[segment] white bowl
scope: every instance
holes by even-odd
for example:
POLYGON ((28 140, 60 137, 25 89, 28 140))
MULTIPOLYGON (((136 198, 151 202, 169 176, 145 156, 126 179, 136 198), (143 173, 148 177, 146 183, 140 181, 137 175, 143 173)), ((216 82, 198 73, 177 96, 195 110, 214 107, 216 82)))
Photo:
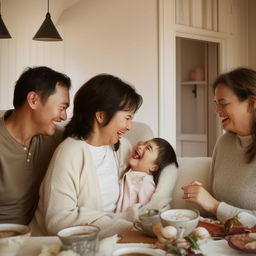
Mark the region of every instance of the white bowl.
POLYGON ((120 248, 115 250, 112 255, 115 256, 124 256, 129 254, 130 255, 137 255, 154 256, 165 256, 166 254, 166 252, 162 250, 158 249, 147 248, 137 247, 128 247, 126 248, 120 248))
POLYGON ((31 229, 29 226, 18 224, 0 224, 0 255, 9 256, 13 256, 17 255, 17 254, 22 247, 25 241, 31 234, 31 229))
POLYGON ((98 248, 98 235, 100 231, 100 228, 96 226, 92 225, 85 225, 81 226, 75 226, 63 229, 64 230, 59 231, 57 235, 62 242, 64 250, 68 250, 70 249, 76 252, 80 255, 85 255, 90 256, 95 254, 98 248))
POLYGON ((177 229, 178 233, 178 237, 182 237, 186 236, 192 232, 196 227, 198 225, 200 214, 198 210, 182 209, 172 209, 161 213, 160 217, 162 225, 165 227, 166 226, 173 226, 177 229))

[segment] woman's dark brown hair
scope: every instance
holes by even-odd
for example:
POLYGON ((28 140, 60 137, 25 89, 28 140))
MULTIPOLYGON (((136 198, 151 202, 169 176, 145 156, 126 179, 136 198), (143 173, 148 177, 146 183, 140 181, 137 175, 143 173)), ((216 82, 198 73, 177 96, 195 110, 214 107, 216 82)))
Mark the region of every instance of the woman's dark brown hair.
MULTIPOLYGON (((241 102, 246 100, 250 100, 249 101, 253 107, 253 103, 252 96, 256 96, 256 71, 253 70, 248 68, 239 68, 230 72, 220 75, 216 80, 213 85, 214 92, 218 85, 223 84, 230 88, 238 98, 241 102)), ((251 134, 253 137, 253 141, 248 147, 248 148, 246 152, 247 162, 250 163, 254 158, 256 154, 256 113, 255 109, 253 109, 254 113, 254 117, 253 124, 251 130, 251 134)))
POLYGON ((120 79, 114 76, 106 74, 101 74, 92 78, 83 85, 81 87, 77 92, 74 99, 74 104, 73 115, 70 121, 66 126, 64 137, 75 137, 81 139, 86 139, 90 134, 92 130, 96 112, 101 111, 105 112, 105 121, 103 125, 106 126, 111 120, 117 111, 131 111, 135 113, 138 110, 142 103, 142 97, 136 93, 135 89, 120 79))

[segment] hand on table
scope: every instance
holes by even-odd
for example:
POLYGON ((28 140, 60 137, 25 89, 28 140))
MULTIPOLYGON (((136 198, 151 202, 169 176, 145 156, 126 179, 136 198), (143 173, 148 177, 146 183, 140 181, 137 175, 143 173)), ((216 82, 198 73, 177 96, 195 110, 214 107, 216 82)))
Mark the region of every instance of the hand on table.
POLYGON ((193 182, 181 188, 184 192, 183 200, 187 201, 188 202, 192 202, 197 204, 203 208, 205 210, 215 215, 216 215, 217 209, 220 202, 215 199, 208 191, 203 188, 201 183, 197 181, 193 181, 193 182))

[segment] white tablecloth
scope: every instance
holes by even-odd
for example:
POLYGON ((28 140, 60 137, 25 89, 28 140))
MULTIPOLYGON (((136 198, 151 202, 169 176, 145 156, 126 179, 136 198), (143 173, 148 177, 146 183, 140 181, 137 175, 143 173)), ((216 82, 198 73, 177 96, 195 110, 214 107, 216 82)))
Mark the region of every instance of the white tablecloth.
POLYGON ((55 243, 61 244, 61 242, 58 237, 52 237, 48 236, 50 237, 31 237, 25 242, 24 246, 17 256, 36 256, 41 252, 41 248, 43 244, 48 245, 55 243))
MULTIPOLYGON (((250 256, 253 254, 247 254, 233 249, 228 246, 227 241, 223 240, 217 241, 209 241, 201 245, 201 249, 205 256, 242 256, 240 255, 246 256, 250 256)), ((17 256, 36 256, 40 253, 42 244, 48 245, 51 244, 56 243, 60 244, 61 243, 58 237, 30 237, 26 242, 24 246, 17 256)), ((104 245, 101 241, 100 252, 96 255, 101 256, 110 256, 112 251, 118 248, 125 247, 132 247, 137 246, 142 247, 150 247, 153 245, 141 244, 121 244, 115 243, 115 239, 111 239, 107 240, 108 238, 104 240, 104 245)))

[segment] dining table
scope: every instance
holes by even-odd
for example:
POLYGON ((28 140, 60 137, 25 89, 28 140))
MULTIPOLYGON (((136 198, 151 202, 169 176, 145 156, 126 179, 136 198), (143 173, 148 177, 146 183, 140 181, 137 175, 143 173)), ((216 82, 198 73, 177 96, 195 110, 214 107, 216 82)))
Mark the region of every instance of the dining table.
MULTIPOLYGON (((102 239, 99 243, 99 249, 96 256, 111 256, 114 252, 116 250, 120 248, 138 247, 153 248, 157 238, 152 238, 147 236, 141 232, 136 230, 127 230, 120 236, 122 237, 116 235, 102 239)), ((200 248, 203 255, 208 256, 251 256, 252 254, 245 253, 234 249, 229 246, 227 240, 223 239, 217 240, 209 239, 200 243, 200 248)), ((43 236, 39 237, 29 237, 25 243, 23 247, 19 252, 17 256, 38 256, 40 253, 43 245, 48 245, 57 244, 61 245, 61 242, 57 236, 43 236)))

